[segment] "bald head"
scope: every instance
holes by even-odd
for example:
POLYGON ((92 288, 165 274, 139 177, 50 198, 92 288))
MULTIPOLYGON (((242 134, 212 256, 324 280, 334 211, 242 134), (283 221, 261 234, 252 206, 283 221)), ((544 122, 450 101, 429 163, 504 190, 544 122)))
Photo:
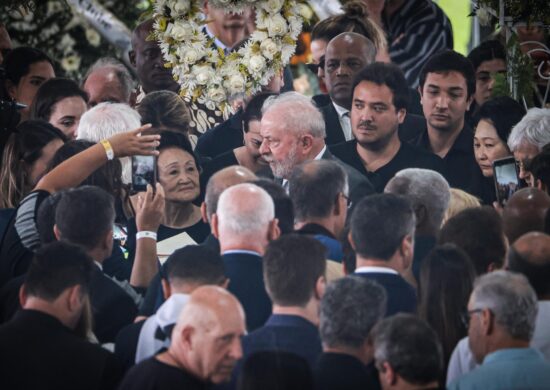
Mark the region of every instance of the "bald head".
POLYGON ((325 82, 331 98, 333 102, 342 107, 350 109, 351 105, 353 81, 357 73, 367 65, 375 61, 376 51, 374 44, 371 40, 360 34, 350 32, 346 32, 338 35, 328 43, 325 54, 325 82))
POLYGON ((207 184, 205 198, 206 214, 209 222, 211 219, 212 215, 217 211, 217 206, 220 195, 226 189, 232 186, 239 184, 253 181, 257 179, 257 176, 250 170, 242 166, 236 165, 227 167, 215 173, 209 180, 207 184))
POLYGON ((221 383, 230 379, 232 371, 238 359, 242 358, 242 352, 240 338, 245 334, 245 322, 244 311, 238 300, 226 290, 216 286, 203 286, 194 290, 180 314, 172 335, 169 358, 176 360, 171 362, 206 382, 221 383))
POLYGON ((525 275, 534 289, 537 295, 539 300, 550 300, 550 265, 550 236, 546 234, 538 232, 532 232, 524 235, 517 239, 510 249, 508 256, 508 270, 525 275))
POLYGON ((129 103, 131 91, 122 81, 117 74, 118 70, 114 67, 110 66, 104 66, 106 67, 99 68, 91 72, 84 83, 83 88, 89 95, 89 105, 93 107, 102 102, 119 103, 129 103))
POLYGON ((502 215, 504 228, 505 233, 510 243, 514 243, 519 237, 526 233, 534 231, 544 232, 546 212, 550 207, 550 196, 544 192, 535 188, 525 188, 515 193, 510 199, 505 207, 502 215))

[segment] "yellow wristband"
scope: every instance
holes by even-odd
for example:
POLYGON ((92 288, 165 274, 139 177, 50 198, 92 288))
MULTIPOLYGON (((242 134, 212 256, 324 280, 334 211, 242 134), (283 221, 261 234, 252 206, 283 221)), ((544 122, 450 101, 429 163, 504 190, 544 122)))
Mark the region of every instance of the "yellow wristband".
POLYGON ((104 147, 107 157, 108 160, 113 160, 115 156, 114 153, 113 149, 109 141, 107 140, 104 140, 100 141, 100 142, 103 147, 104 147))

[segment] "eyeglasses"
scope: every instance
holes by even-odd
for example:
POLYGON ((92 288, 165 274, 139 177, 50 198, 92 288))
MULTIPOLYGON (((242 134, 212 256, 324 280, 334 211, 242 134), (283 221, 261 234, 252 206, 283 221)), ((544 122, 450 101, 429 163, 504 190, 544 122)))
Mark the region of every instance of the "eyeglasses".
POLYGON ((485 309, 479 308, 477 309, 469 310, 464 313, 462 313, 461 318, 463 324, 466 329, 470 327, 469 326, 470 320, 473 314, 478 313, 483 311, 485 309))
POLYGON ((347 209, 349 210, 352 206, 353 204, 351 200, 347 195, 342 192, 340 194, 343 196, 347 203, 347 209))
POLYGON ((319 69, 323 69, 325 64, 325 60, 323 55, 320 60, 318 64, 314 64, 312 63, 306 64, 306 67, 315 75, 317 75, 319 69))

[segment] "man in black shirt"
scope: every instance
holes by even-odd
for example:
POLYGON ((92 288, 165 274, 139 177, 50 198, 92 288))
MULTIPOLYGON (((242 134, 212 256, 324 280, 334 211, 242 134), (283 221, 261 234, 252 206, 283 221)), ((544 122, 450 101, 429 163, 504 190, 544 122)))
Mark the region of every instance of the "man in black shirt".
POLYGON ((416 138, 413 143, 443 158, 446 164, 446 173, 445 177, 452 188, 458 188, 475 195, 479 193, 479 187, 481 172, 475 160, 473 149, 473 131, 465 122, 465 113, 469 110, 475 91, 475 73, 472 65, 464 56, 451 50, 447 50, 434 55, 426 64, 421 72, 419 90, 421 94, 421 101, 427 122, 427 129, 416 138))
POLYGON ((168 350, 138 364, 130 370, 118 390, 181 389, 191 390, 208 388, 210 383, 219 384, 229 380, 236 362, 242 357, 241 338, 245 332, 244 312, 238 300, 230 293, 220 287, 201 286, 191 294, 188 302, 181 312, 177 323, 172 333, 172 341, 168 350))
POLYGON ((354 83, 351 115, 352 131, 356 139, 330 148, 333 154, 365 175, 374 186, 377 192, 383 192, 386 183, 400 170, 412 167, 429 169, 441 172, 443 168, 443 162, 436 156, 400 141, 398 134, 398 126, 404 121, 409 97, 405 79, 401 70, 396 65, 376 63, 366 67, 357 75, 354 83))

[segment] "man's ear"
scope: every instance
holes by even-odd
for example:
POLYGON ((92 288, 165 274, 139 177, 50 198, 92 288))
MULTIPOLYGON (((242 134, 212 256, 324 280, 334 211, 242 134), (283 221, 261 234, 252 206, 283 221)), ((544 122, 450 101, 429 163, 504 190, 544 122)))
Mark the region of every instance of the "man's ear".
POLYGON ((481 328, 483 332, 484 335, 489 335, 493 333, 494 333, 494 319, 495 321, 494 314, 488 309, 483 309, 480 314, 481 328))
POLYGON ((135 69, 136 67, 136 52, 134 50, 130 50, 128 53, 130 63, 135 69))
POLYGON ((166 279, 162 278, 161 279, 161 283, 163 295, 164 299, 167 300, 171 295, 171 288, 169 283, 166 279))
POLYGON ((226 278, 222 281, 224 282, 221 282, 219 286, 225 289, 227 289, 229 285, 230 281, 230 279, 228 278, 226 278))
POLYGON ((402 256, 403 262, 403 266, 404 270, 409 269, 412 264, 412 260, 414 253, 414 238, 410 235, 406 235, 402 241, 399 249, 402 256))
POLYGON ((347 237, 350 244, 353 250, 356 251, 356 246, 353 239, 351 229, 348 234, 348 237, 347 237))
POLYGON ((28 298, 28 297, 25 284, 24 284, 20 287, 18 296, 19 298, 19 302, 21 307, 24 307, 28 298))
POLYGON ((200 207, 201 215, 203 222, 208 224, 209 223, 208 218, 207 211, 207 207, 205 202, 202 202, 200 207))
POLYGON ((211 231, 215 238, 219 239, 219 225, 218 227, 219 221, 216 213, 213 213, 211 219, 211 231))
POLYGON ((61 234, 59 229, 56 223, 55 225, 54 223, 53 230, 56 240, 61 240, 61 234))
POLYGON ((402 108, 397 111, 398 124, 402 124, 405 119, 407 112, 405 108, 402 108))
POLYGON ((319 301, 322 298, 325 292, 326 286, 326 277, 323 275, 318 278, 316 282, 315 289, 315 296, 319 301))
POLYGON ((300 137, 299 144, 302 150, 304 155, 308 155, 311 150, 313 146, 313 136, 310 134, 305 134, 300 137))
POLYGON ((466 111, 469 111, 472 103, 473 103, 475 96, 474 98, 474 94, 473 94, 468 98, 467 103, 466 111))
POLYGON ((281 231, 279 225, 279 221, 276 217, 269 223, 268 230, 268 241, 273 241, 279 238, 281 234, 281 231))
POLYGON ((383 378, 383 382, 385 382, 387 386, 392 386, 396 384, 397 380, 397 375, 394 370, 389 363, 390 362, 385 361, 379 369, 380 377, 383 378))
POLYGON ((181 344, 182 342, 184 348, 189 351, 192 351, 194 346, 193 341, 193 336, 195 332, 195 330, 192 326, 188 325, 182 329, 180 330, 181 338, 181 344))
POLYGON ((83 306, 83 294, 81 285, 75 285, 69 288, 68 297, 67 304, 68 302, 68 307, 67 307, 70 312, 76 312, 81 310, 83 306))

